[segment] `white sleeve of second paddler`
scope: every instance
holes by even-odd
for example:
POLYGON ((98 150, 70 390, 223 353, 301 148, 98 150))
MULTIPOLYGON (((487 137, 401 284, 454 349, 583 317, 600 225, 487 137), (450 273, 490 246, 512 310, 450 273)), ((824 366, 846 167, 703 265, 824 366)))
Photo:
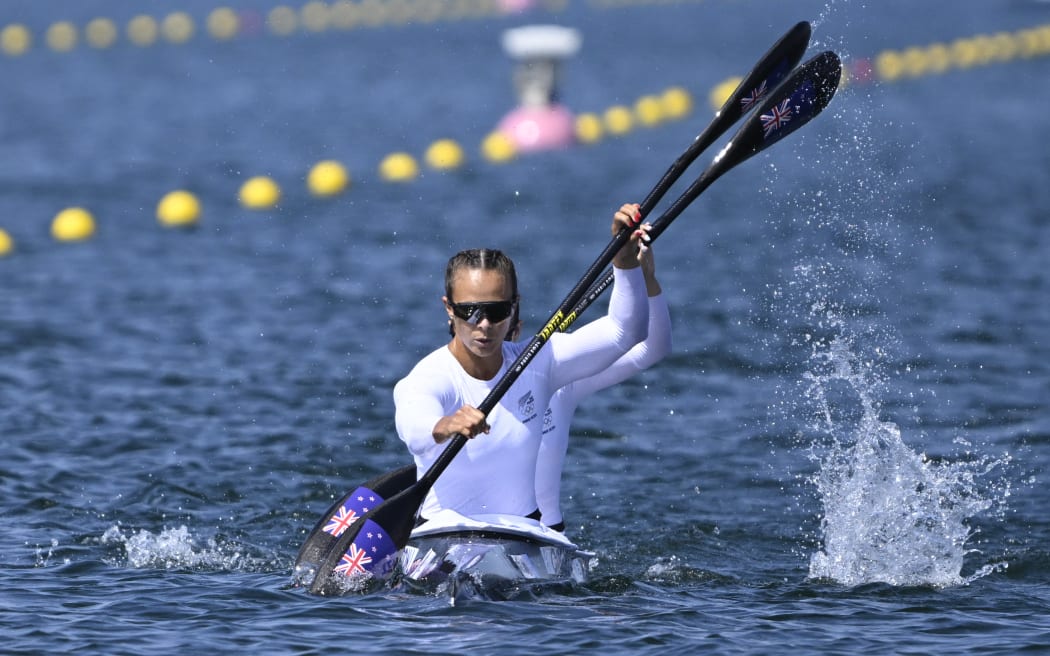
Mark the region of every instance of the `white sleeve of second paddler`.
POLYGON ((633 375, 656 364, 671 352, 672 344, 670 315, 666 298, 661 294, 649 298, 649 314, 648 335, 644 341, 636 345, 626 354, 617 360, 614 364, 597 374, 575 382, 573 388, 577 398, 582 398, 628 379, 633 375))
POLYGON ((633 347, 646 338, 648 329, 648 299, 643 272, 640 267, 621 269, 614 267, 614 282, 607 314, 573 332, 552 335, 550 342, 553 363, 552 378, 552 389, 557 389, 572 382, 595 374, 609 366, 633 347))

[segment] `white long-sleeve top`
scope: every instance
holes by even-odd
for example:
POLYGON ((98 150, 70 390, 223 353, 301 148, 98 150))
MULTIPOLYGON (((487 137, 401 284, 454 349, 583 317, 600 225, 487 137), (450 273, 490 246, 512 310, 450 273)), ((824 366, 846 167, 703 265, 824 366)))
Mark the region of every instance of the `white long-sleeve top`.
MULTIPOLYGON (((436 481, 419 512, 424 518, 447 507, 467 516, 490 513, 528 515, 537 509, 535 490, 537 456, 542 438, 543 416, 555 391, 577 380, 592 376, 606 369, 647 336, 648 304, 642 269, 614 270, 615 281, 607 315, 571 333, 554 333, 487 416, 491 431, 469 440, 436 481)), ((396 429, 415 459, 418 477, 427 471, 448 444, 435 444, 433 430, 438 421, 466 404, 478 407, 526 346, 528 342, 504 342, 502 369, 490 380, 479 380, 466 373, 446 345, 426 355, 393 389, 396 429)))
POLYGON ((552 397, 544 418, 543 435, 537 461, 536 496, 543 524, 551 526, 563 522, 560 504, 562 471, 567 450, 571 421, 580 401, 593 393, 624 381, 636 373, 652 366, 668 355, 672 348, 671 325, 668 305, 663 293, 649 298, 649 321, 647 338, 633 348, 608 368, 592 376, 575 381, 557 390, 552 397))

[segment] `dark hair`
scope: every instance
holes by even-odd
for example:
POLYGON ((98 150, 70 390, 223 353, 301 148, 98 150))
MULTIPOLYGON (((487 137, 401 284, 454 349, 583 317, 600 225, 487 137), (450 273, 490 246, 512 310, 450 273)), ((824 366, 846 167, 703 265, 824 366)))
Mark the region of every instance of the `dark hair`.
MULTIPOLYGON (((518 298, 518 287, 515 267, 512 260, 500 250, 480 248, 461 251, 449 259, 446 267, 445 278, 445 296, 453 303, 452 288, 455 276, 462 269, 494 270, 502 274, 510 283, 512 292, 512 298, 518 298)), ((512 317, 513 325, 517 325, 518 319, 518 310, 516 306, 512 317)), ((449 334, 454 336, 455 332, 450 319, 449 324, 449 334)))
POLYGON ((500 273, 510 282, 513 299, 518 297, 518 288, 516 271, 512 260, 499 250, 482 248, 461 251, 449 259, 446 269, 445 278, 445 296, 452 302, 452 288, 455 275, 462 269, 496 270, 500 273))

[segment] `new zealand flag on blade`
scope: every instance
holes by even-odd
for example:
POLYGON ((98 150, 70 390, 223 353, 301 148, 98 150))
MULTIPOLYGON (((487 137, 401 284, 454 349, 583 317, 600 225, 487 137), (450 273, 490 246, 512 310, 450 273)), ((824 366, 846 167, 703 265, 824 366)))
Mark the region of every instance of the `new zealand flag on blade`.
POLYGON ((357 536, 333 571, 347 575, 354 576, 364 574, 371 574, 377 577, 382 577, 389 573, 393 567, 398 549, 393 541, 380 526, 371 520, 365 520, 357 536))

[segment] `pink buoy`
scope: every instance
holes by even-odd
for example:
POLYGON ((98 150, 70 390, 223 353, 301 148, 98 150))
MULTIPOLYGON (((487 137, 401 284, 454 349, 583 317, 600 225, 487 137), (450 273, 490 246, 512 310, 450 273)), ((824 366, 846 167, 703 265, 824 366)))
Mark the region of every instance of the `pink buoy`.
POLYGON ((518 106, 503 117, 497 127, 497 131, 507 137, 519 153, 564 148, 575 143, 575 117, 569 109, 558 101, 558 91, 561 62, 577 53, 582 39, 576 30, 554 25, 531 25, 506 30, 502 37, 503 48, 516 62, 513 81, 518 101, 518 106))
POLYGON ((539 106, 522 106, 508 113, 499 123, 498 130, 508 138, 520 152, 524 152, 563 148, 575 144, 574 116, 567 108, 559 104, 539 106))

